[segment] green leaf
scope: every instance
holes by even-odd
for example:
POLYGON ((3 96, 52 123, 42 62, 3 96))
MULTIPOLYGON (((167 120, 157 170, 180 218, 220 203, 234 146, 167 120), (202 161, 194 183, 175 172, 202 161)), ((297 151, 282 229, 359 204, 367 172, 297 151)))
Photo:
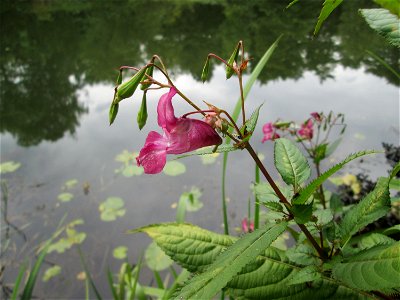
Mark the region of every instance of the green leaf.
POLYGON ((279 212, 283 212, 283 208, 281 203, 277 202, 267 201, 269 202, 262 202, 263 205, 267 208, 274 211, 279 212))
POLYGON ((145 126, 146 122, 148 117, 147 108, 146 91, 143 95, 141 105, 138 112, 137 119, 138 126, 140 130, 145 126))
POLYGON ((149 268, 154 271, 161 271, 166 269, 171 266, 173 262, 156 243, 156 242, 153 241, 147 248, 145 252, 145 257, 146 263, 149 268))
POLYGON ((201 77, 201 81, 202 79, 203 83, 207 80, 209 72, 210 66, 210 58, 208 55, 204 66, 202 72, 201 77))
POLYGON ((400 162, 398 162, 394 167, 390 175, 390 179, 394 178, 398 173, 400 170, 400 162))
POLYGON ((321 160, 325 159, 327 155, 326 154, 328 144, 326 143, 318 145, 315 149, 315 154, 314 161, 315 163, 319 163, 321 160))
POLYGON ((142 175, 144 171, 143 168, 139 167, 135 165, 127 165, 129 166, 124 167, 122 171, 122 175, 126 177, 129 177, 142 175))
POLYGON ((287 226, 287 222, 282 222, 273 226, 269 226, 255 230, 254 232, 247 234, 218 256, 214 263, 204 272, 192 278, 179 290, 174 295, 174 299, 186 299, 193 298, 197 299, 201 298, 206 299, 210 299, 214 296, 236 275, 249 263, 253 260, 260 254, 265 251, 278 236, 284 232, 287 226))
POLYGON ((371 248, 378 245, 389 245, 394 244, 395 240, 383 234, 377 233, 373 233, 361 238, 361 239, 358 244, 360 249, 366 249, 371 248))
POLYGON ((391 245, 382 245, 371 248, 361 252, 359 254, 352 256, 343 262, 333 266, 333 274, 335 278, 343 282, 351 287, 367 291, 389 289, 399 287, 400 269, 400 242, 397 242, 391 245))
POLYGON ((299 2, 299 0, 294 0, 292 1, 287 5, 285 9, 288 9, 295 4, 299 2))
POLYGON ((114 99, 114 103, 118 103, 122 100, 131 97, 134 93, 142 79, 144 75, 147 68, 148 67, 143 67, 127 81, 117 86, 116 99, 114 99))
MULTIPOLYGON (((263 183, 255 184, 253 188, 253 189, 259 201, 264 202, 280 202, 279 197, 278 197, 270 184, 266 182, 261 182, 263 183)), ((285 186, 281 186, 277 185, 285 197, 285 198, 289 199, 293 197, 293 192, 289 187, 285 186)))
POLYGON ((391 189, 395 190, 400 191, 400 180, 396 178, 392 178, 389 183, 389 189, 391 189))
POLYGON ((1 163, 0 166, 0 174, 10 173, 16 171, 21 165, 21 163, 12 161, 6 161, 8 162, 1 163))
MULTIPOLYGON (((255 260, 249 264, 236 276, 228 283, 226 289, 230 295, 248 299, 274 299, 278 298, 297 299, 336 299, 363 299, 363 294, 339 284, 335 284, 328 278, 313 288, 309 288, 306 284, 288 285, 289 276, 302 269, 289 261, 284 252, 270 246, 255 260)), ((192 272, 203 272, 216 258, 222 252, 237 239, 230 236, 214 233, 189 224, 167 223, 148 226, 130 232, 147 232, 169 256, 180 265, 192 272)), ((317 259, 311 256, 312 262, 317 259)), ((308 250, 314 255, 313 250, 308 250)), ((307 260, 310 261, 310 255, 307 260)))
POLYGON ((211 153, 213 154, 209 154, 201 155, 200 157, 203 165, 208 165, 212 164, 216 162, 217 158, 220 154, 218 153, 211 153))
POLYGON ((390 179, 381 177, 378 181, 373 191, 371 192, 355 206, 351 208, 345 216, 341 224, 341 237, 342 235, 341 244, 343 248, 347 243, 351 237, 351 236, 369 224, 385 215, 390 209, 390 198, 388 185, 390 179))
POLYGON ((247 120, 245 124, 246 126, 247 133, 251 133, 254 132, 255 128, 256 127, 259 115, 259 112, 263 104, 262 104, 256 108, 256 109, 252 114, 250 118, 250 119, 247 120))
POLYGON ((326 157, 330 156, 337 148, 340 144, 342 140, 342 138, 339 138, 333 142, 328 144, 326 149, 325 156, 326 157))
POLYGON ((319 177, 315 179, 310 183, 302 190, 301 189, 300 194, 294 201, 295 204, 304 204, 309 198, 318 188, 320 185, 332 175, 341 169, 344 165, 353 160, 362 156, 375 153, 379 153, 376 151, 361 151, 347 157, 347 158, 340 163, 334 166, 325 172, 319 177))
POLYGON ((167 162, 163 170, 164 174, 171 176, 177 176, 182 174, 186 172, 186 167, 183 163, 176 161, 170 161, 168 162, 167 162))
POLYGON ((398 0, 374 0, 375 3, 379 4, 382 8, 386 8, 387 9, 392 13, 396 15, 400 16, 400 1, 398 0))
MULTIPOLYGON (((141 81, 143 81, 149 78, 145 75, 150 75, 148 76, 153 77, 153 73, 154 67, 153 65, 151 66, 149 66, 146 71, 144 76, 143 77, 141 81)), ((144 90, 150 87, 151 85, 151 83, 146 83, 148 84, 142 84, 140 88, 142 89, 140 90, 144 90)))
POLYGON ((125 259, 127 257, 127 253, 128 249, 126 246, 120 246, 113 249, 113 257, 117 259, 125 259))
POLYGON ((308 265, 317 264, 319 260, 319 259, 313 248, 310 246, 302 244, 298 244, 296 247, 288 249, 286 252, 286 254, 289 260, 298 265, 306 266, 308 265))
POLYGON ((124 207, 124 202, 121 198, 117 197, 109 197, 104 202, 99 205, 99 210, 101 214, 100 217, 102 221, 113 221, 117 219, 117 217, 121 217, 124 216, 126 211, 124 207))
POLYGON ((294 217, 296 223, 300 224, 304 224, 310 221, 312 214, 313 205, 312 203, 310 204, 306 204, 298 205, 296 204, 292 206, 291 211, 293 213, 294 217))
POLYGON ((54 265, 46 270, 42 278, 42 281, 45 282, 49 281, 51 278, 57 276, 61 271, 61 267, 58 265, 54 265))
POLYGON ((314 31, 314 35, 317 35, 323 23, 329 16, 343 1, 344 0, 325 0, 323 4, 323 8, 322 8, 316 25, 314 31))
POLYGON ((360 13, 365 19, 369 26, 373 29, 379 34, 386 38, 389 43, 397 47, 400 47, 400 40, 399 17, 394 15, 389 11, 385 9, 360 9, 360 13))
POLYGON ((109 110, 109 125, 112 125, 118 113, 119 105, 120 104, 112 102, 109 110))
POLYGON ((321 273, 319 273, 317 267, 313 265, 305 267, 298 272, 291 276, 289 281, 289 285, 294 285, 307 282, 311 282, 321 278, 321 273))
POLYGON ((319 209, 321 210, 316 210, 313 214, 317 219, 317 224, 318 226, 322 226, 328 224, 333 218, 333 214, 331 209, 319 209))
MULTIPOLYGON (((234 65, 232 64, 236 63, 239 51, 240 42, 238 44, 231 55, 230 59, 229 57, 228 64, 230 65, 234 65)), ((226 66, 226 79, 228 79, 234 74, 234 70, 228 66, 226 66)))
POLYGON ((63 202, 67 202, 71 201, 74 197, 74 195, 70 193, 63 193, 59 194, 57 198, 59 198, 57 199, 63 202))
POLYGON ((66 189, 71 189, 77 185, 78 184, 78 180, 76 179, 72 179, 68 180, 64 183, 63 188, 66 189))
POLYGON ((129 164, 130 162, 135 160, 135 157, 139 154, 134 152, 133 153, 126 150, 123 150, 122 152, 118 154, 115 158, 115 160, 119 162, 123 162, 125 164, 129 164))
POLYGON ((382 233, 385 235, 392 235, 400 232, 400 224, 396 225, 395 225, 387 229, 385 229, 382 233))
POLYGON ((217 149, 215 146, 210 146, 199 149, 195 151, 190 152, 183 155, 179 155, 175 158, 178 159, 195 155, 204 155, 216 153, 229 152, 237 150, 239 150, 239 148, 229 144, 222 144, 224 145, 219 145, 217 149))
POLYGON ((308 179, 311 173, 311 171, 307 160, 301 152, 290 140, 284 138, 280 138, 275 141, 274 158, 275 166, 279 172, 286 184, 293 184, 295 192, 298 189, 299 185, 308 179))

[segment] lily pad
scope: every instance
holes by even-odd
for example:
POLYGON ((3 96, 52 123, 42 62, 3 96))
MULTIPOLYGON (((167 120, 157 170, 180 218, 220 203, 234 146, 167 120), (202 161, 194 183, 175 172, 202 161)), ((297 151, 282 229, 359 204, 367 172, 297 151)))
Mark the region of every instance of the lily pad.
POLYGON ((208 154, 200 156, 201 159, 203 164, 207 165, 212 164, 216 162, 217 158, 220 154, 218 153, 211 153, 213 154, 208 154))
POLYGON ((64 184, 63 189, 70 189, 74 187, 78 184, 78 180, 76 179, 71 179, 67 181, 64 184))
POLYGON ((0 166, 0 174, 10 173, 16 171, 21 165, 21 163, 12 161, 6 161, 8 162, 1 163, 0 166))
POLYGON ((200 198, 202 194, 200 190, 196 187, 193 187, 190 192, 186 192, 181 195, 180 200, 181 201, 186 201, 186 210, 192 212, 197 211, 203 207, 203 203, 198 199, 200 198))
POLYGON ((128 164, 132 161, 135 161, 135 159, 138 155, 138 153, 136 152, 129 152, 128 150, 124 150, 119 154, 115 157, 115 159, 116 161, 121 162, 127 164, 128 164))
POLYGON ((144 171, 143 168, 139 167, 135 165, 127 165, 122 171, 122 175, 126 177, 138 176, 139 175, 143 174, 144 171))
POLYGON ((81 244, 86 238, 86 233, 82 232, 78 232, 75 228, 76 225, 79 225, 84 223, 82 219, 78 219, 71 222, 67 225, 65 227, 66 237, 61 238, 57 241, 51 244, 48 251, 50 253, 54 251, 58 253, 63 253, 68 249, 69 249, 75 244, 81 244))
POLYGON ((151 270, 156 271, 161 271, 166 269, 173 264, 173 262, 161 249, 155 242, 152 242, 147 248, 145 252, 145 257, 147 265, 151 270))
POLYGON ((167 175, 172 176, 177 176, 182 174, 186 172, 186 167, 183 163, 176 161, 170 161, 168 162, 167 162, 165 167, 164 168, 163 172, 167 175))
POLYGON ((74 195, 70 193, 63 193, 59 194, 57 198, 59 198, 57 199, 63 202, 67 202, 71 201, 74 197, 74 195))
POLYGON ((114 258, 118 259, 122 259, 126 258, 127 254, 128 248, 124 246, 120 246, 118 247, 113 250, 113 254, 114 258))
POLYGON ((121 217, 125 215, 126 210, 124 207, 124 202, 121 198, 117 197, 109 197, 104 202, 100 204, 99 209, 100 213, 101 213, 100 217, 102 221, 113 221, 117 219, 117 217, 121 217))
POLYGON ((44 274, 42 278, 42 281, 45 282, 49 281, 52 278, 58 275, 61 271, 61 267, 58 265, 54 265, 54 266, 47 269, 44 274))

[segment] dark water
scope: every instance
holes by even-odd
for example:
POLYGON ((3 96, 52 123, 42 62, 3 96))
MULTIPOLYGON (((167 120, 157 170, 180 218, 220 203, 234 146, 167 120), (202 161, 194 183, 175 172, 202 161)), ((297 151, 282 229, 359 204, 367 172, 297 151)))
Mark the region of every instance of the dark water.
MULTIPOLYGON (((86 223, 77 228, 88 235, 81 247, 87 258, 90 270, 102 293, 109 297, 105 276, 107 266, 117 272, 120 262, 112 257, 112 250, 119 245, 127 246, 129 261, 134 262, 150 240, 140 235, 126 235, 124 231, 148 224, 174 220, 175 210, 170 206, 194 185, 203 190, 204 209, 188 216, 187 220, 200 226, 221 232, 220 178, 221 174, 220 157, 214 165, 203 165, 198 157, 183 160, 188 170, 185 174, 175 177, 165 175, 124 177, 113 172, 122 165, 113 159, 123 150, 139 151, 149 130, 157 130, 155 108, 158 98, 164 92, 154 92, 148 96, 149 116, 148 124, 142 132, 137 129, 136 116, 141 94, 123 102, 115 125, 108 127, 108 108, 113 95, 113 87, 119 65, 141 66, 154 53, 161 55, 170 69, 178 87, 199 104, 203 99, 231 111, 238 96, 237 82, 233 79, 226 82, 222 65, 213 64, 211 81, 203 85, 199 80, 206 54, 213 52, 228 57, 238 39, 245 40, 247 53, 256 63, 280 34, 284 36, 266 69, 260 76, 248 98, 248 112, 265 102, 253 143, 255 148, 266 156, 266 166, 272 167, 272 143, 261 144, 261 125, 279 117, 301 121, 312 111, 345 112, 348 126, 344 141, 333 157, 336 161, 355 151, 363 149, 381 149, 381 142, 399 143, 399 118, 398 83, 391 73, 370 57, 364 50, 375 52, 393 66, 399 66, 398 50, 388 45, 369 28, 357 13, 357 9, 369 6, 369 1, 346 1, 325 24, 318 38, 313 41, 311 34, 320 6, 319 1, 307 1, 284 12, 285 1, 198 1, 81 1, 34 1, 22 3, 1 1, 0 81, 1 87, 1 162, 12 160, 22 163, 15 173, 3 175, 8 185, 7 217, 21 232, 11 228, 9 235, 10 244, 2 258, 4 287, 14 282, 17 269, 26 256, 32 258, 37 245, 50 237, 65 214, 67 222, 80 218, 86 223), (112 222, 100 221, 98 205, 111 195, 125 200, 126 215, 112 222), (80 181, 73 191, 75 198, 66 204, 56 200, 64 182, 73 178, 80 181), (86 196, 83 186, 91 186, 86 196)), ((84 296, 84 283, 75 279, 82 267, 75 247, 62 254, 49 254, 46 268, 54 262, 62 266, 61 274, 46 284, 38 281, 35 296, 49 298, 79 298, 84 296)), ((227 189, 231 227, 238 226, 245 214, 255 167, 244 152, 230 155, 227 189)), ((383 157, 378 156, 363 163, 355 163, 349 170, 372 170, 371 177, 383 176, 387 170, 383 157)), ((177 115, 188 112, 189 106, 175 104, 177 115)), ((2 244, 6 241, 4 217, 2 216, 2 244)), ((145 271, 143 279, 149 278, 149 272, 145 271)))

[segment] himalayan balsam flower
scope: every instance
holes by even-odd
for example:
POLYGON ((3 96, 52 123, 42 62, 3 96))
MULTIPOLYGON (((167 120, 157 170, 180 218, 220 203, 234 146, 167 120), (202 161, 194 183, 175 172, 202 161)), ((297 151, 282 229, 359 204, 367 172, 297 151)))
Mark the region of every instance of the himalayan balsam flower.
POLYGON ((272 122, 269 122, 264 125, 262 129, 264 134, 264 136, 262 140, 262 144, 263 143, 268 140, 274 140, 281 137, 280 136, 280 135, 276 133, 276 130, 273 125, 272 122))
POLYGON ((172 87, 169 92, 161 96, 157 107, 158 119, 158 124, 163 130, 165 134, 162 135, 152 130, 147 136, 144 147, 141 150, 138 157, 136 158, 138 166, 143 166, 144 170, 146 174, 155 174, 161 172, 166 163, 166 158, 167 154, 179 154, 195 150, 207 146, 222 144, 222 139, 211 126, 201 120, 191 119, 183 117, 179 118, 175 117, 172 102, 172 98, 176 93, 176 89, 172 87))
POLYGON ((322 120, 321 115, 317 112, 312 112, 310 115, 318 122, 320 122, 322 120))
POLYGON ((311 119, 308 120, 308 121, 302 124, 300 130, 299 128, 298 133, 302 138, 307 139, 312 139, 313 135, 313 123, 311 119))
POLYGON ((246 233, 251 232, 255 231, 254 230, 254 222, 252 221, 248 221, 247 217, 246 219, 245 217, 242 221, 242 231, 246 233))

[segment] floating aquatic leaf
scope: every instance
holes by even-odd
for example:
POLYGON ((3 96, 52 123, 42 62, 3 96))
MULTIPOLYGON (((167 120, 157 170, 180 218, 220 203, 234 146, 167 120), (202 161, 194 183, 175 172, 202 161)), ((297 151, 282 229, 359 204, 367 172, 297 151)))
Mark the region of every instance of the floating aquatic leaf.
POLYGON ((136 156, 138 156, 138 153, 136 152, 130 152, 127 150, 123 150, 122 152, 118 154, 115 158, 116 161, 126 163, 124 164, 128 164, 132 161, 135 161, 136 156))
POLYGON ((10 173, 16 171, 21 165, 21 163, 12 161, 6 161, 8 162, 1 163, 0 166, 0 174, 10 173))
POLYGON ((118 246, 120 247, 116 247, 113 251, 113 257, 117 259, 122 259, 126 258, 127 254, 128 248, 124 246, 118 246))
POLYGON ((75 226, 79 225, 84 223, 82 219, 78 219, 71 222, 67 225, 65 227, 66 237, 62 237, 57 241, 53 243, 49 246, 48 253, 55 251, 58 253, 62 253, 66 250, 71 248, 74 244, 80 244, 84 241, 86 237, 86 233, 76 231, 75 226))
POLYGON ((78 180, 76 179, 71 179, 67 181, 64 184, 63 188, 66 189, 70 189, 76 186, 78 182, 78 180))
POLYGON ((128 165, 123 169, 122 174, 123 176, 128 177, 137 176, 143 174, 143 168, 139 167, 135 165, 128 165))
POLYGON ((153 241, 148 247, 145 252, 145 256, 146 262, 148 266, 151 270, 157 271, 161 271, 166 269, 170 266, 171 266, 173 262, 155 242, 153 241))
POLYGON ((201 159, 203 164, 207 165, 212 164, 216 162, 217 158, 219 155, 219 153, 211 153, 213 154, 208 154, 200 156, 201 159))
POLYGON ((47 269, 44 274, 42 278, 42 281, 46 282, 56 275, 60 274, 61 270, 61 267, 57 265, 54 265, 54 266, 47 269))
POLYGON ((180 162, 176 161, 170 161, 166 163, 166 164, 163 171, 166 175, 173 176, 177 176, 182 174, 186 172, 186 168, 184 164, 180 162))
POLYGON ((117 219, 117 217, 121 217, 124 216, 126 211, 124 207, 124 202, 121 198, 117 197, 108 197, 107 200, 100 204, 99 209, 99 210, 101 214, 100 216, 101 220, 106 221, 113 221, 117 219))
POLYGON ((203 203, 198 199, 200 198, 202 194, 200 190, 196 187, 193 187, 190 192, 186 192, 181 195, 180 200, 181 201, 185 200, 186 202, 186 210, 189 211, 193 212, 198 210, 202 208, 203 207, 203 203))
POLYGON ((71 201, 74 197, 74 195, 70 193, 63 193, 59 194, 57 198, 59 198, 57 199, 63 202, 67 202, 71 201))

